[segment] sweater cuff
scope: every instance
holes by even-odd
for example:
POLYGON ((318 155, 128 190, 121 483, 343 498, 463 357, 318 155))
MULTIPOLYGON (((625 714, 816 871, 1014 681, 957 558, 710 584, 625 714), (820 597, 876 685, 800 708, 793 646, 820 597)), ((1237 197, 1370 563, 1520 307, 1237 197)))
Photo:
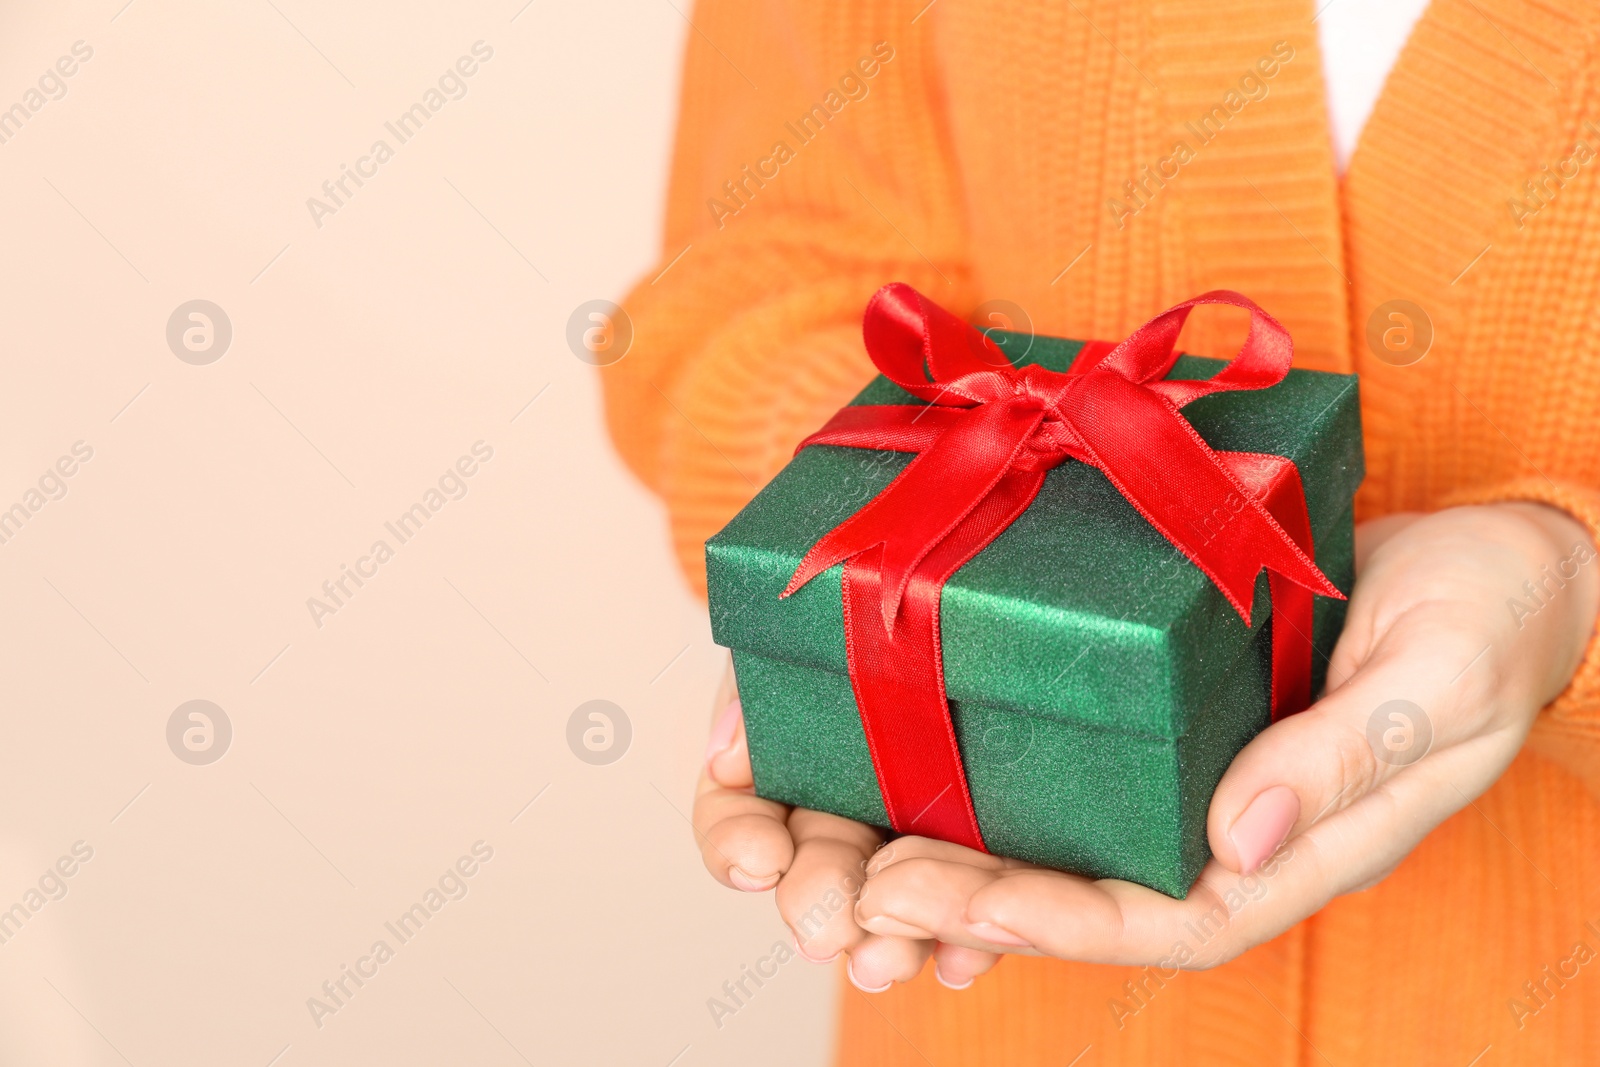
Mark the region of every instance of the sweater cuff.
MULTIPOLYGON (((1518 502, 1541 503, 1564 511, 1585 527, 1593 545, 1600 546, 1600 491, 1570 482, 1553 481, 1543 478, 1524 478, 1458 491, 1444 496, 1436 503, 1442 507, 1518 502)), ((1575 728, 1600 738, 1600 636, 1592 629, 1580 665, 1565 689, 1547 708, 1542 716, 1562 725, 1575 728)), ((1592 552, 1584 567, 1598 564, 1592 552)))

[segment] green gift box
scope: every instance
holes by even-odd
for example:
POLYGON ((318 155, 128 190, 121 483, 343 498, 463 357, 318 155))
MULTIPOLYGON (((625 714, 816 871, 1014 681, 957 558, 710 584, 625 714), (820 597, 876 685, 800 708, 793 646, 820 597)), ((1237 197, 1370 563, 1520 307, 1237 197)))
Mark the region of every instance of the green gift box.
MULTIPOLYGON (((1183 898, 1209 856, 1205 821, 1211 795, 1233 756, 1270 722, 1272 600, 1266 571, 1258 575, 1249 627, 1208 577, 1135 510, 1101 471, 1084 462, 1067 462, 1050 470, 1028 510, 946 582, 939 602, 944 678, 957 745, 983 839, 989 851, 1085 875, 1129 880, 1183 898)), ((713 638, 732 651, 758 795, 888 828, 889 820, 847 670, 840 565, 832 566, 786 599, 779 596, 813 544, 872 500, 914 457, 902 452, 814 444, 801 451, 705 548, 713 638)), ((1267 453, 1292 459, 1302 476, 1317 566, 1344 593, 1353 582, 1353 495, 1364 472, 1355 377, 1296 369, 1273 388, 1208 395, 1184 406, 1182 415, 1214 450, 1267 453)), ((1066 371, 1083 342, 989 331, 1014 364, 1066 371)), ((1318 596, 1314 606, 1312 692, 1321 691, 1326 662, 1343 623, 1345 601, 1318 596)), ((881 376, 853 400, 852 406, 921 403, 881 376)), ((1168 380, 1208 380, 1224 361, 1180 355, 1168 380)))

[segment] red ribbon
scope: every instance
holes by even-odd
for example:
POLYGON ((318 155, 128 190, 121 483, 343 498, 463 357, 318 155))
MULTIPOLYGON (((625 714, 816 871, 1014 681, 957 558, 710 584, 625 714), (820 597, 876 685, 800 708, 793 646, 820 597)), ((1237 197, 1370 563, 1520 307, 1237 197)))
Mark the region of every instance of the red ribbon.
POLYGON ((877 497, 813 545, 782 594, 787 597, 830 566, 844 560, 843 605, 849 675, 892 828, 985 850, 954 733, 944 684, 939 621, 940 594, 946 581, 1021 515, 1035 498, 1049 469, 1071 458, 1091 464, 1170 542, 1205 573, 1249 626, 1256 576, 1268 568, 1273 614, 1271 707, 1274 720, 1310 704, 1313 594, 1344 598, 1313 562, 1311 530, 1299 471, 1291 460, 1271 454, 1213 451, 1179 412, 1186 403, 1215 392, 1267 388, 1283 380, 1291 365, 1292 342, 1285 328, 1250 300, 1232 291, 1215 290, 1165 310, 1118 344, 1088 342, 1066 374, 1031 365, 1017 369, 988 337, 901 282, 876 292, 863 318, 866 349, 882 374, 925 404, 845 407, 799 447, 823 444, 918 453, 877 497), (1164 381, 1177 357, 1175 342, 1191 309, 1206 303, 1246 308, 1252 324, 1239 354, 1208 381, 1164 381))

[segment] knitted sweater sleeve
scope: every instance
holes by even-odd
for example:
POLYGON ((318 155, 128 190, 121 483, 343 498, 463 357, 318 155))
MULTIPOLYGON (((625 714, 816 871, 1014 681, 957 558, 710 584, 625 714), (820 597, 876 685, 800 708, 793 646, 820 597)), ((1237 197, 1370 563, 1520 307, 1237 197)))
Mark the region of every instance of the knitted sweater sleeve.
POLYGON ((624 358, 602 371, 609 430, 630 469, 666 500, 677 555, 692 585, 703 591, 703 544, 785 463, 796 444, 856 392, 873 374, 860 340, 860 316, 873 291, 890 280, 905 280, 949 305, 960 301, 966 275, 959 201, 927 34, 931 20, 917 20, 919 4, 884 0, 822 5, 800 0, 758 5, 736 0, 702 0, 692 13, 661 259, 623 302, 634 338, 624 358))

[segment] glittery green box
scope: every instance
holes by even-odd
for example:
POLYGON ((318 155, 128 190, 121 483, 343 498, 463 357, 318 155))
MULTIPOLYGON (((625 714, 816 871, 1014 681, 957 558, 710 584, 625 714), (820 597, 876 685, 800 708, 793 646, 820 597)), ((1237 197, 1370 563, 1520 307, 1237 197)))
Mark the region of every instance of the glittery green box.
MULTIPOLYGON (((1211 794, 1233 756, 1269 722, 1271 612, 1265 572, 1259 576, 1249 629, 1213 585, 1133 509, 1096 468, 1070 461, 1052 470, 1031 509, 948 581, 941 602, 944 668, 953 719, 980 826, 990 851, 1088 875, 1132 880, 1182 898, 1209 856, 1204 823, 1211 794)), ((732 649, 758 794, 886 827, 888 821, 846 671, 839 565, 785 600, 778 596, 809 547, 879 492, 913 458, 907 454, 814 445, 800 453, 706 547, 710 609, 715 641, 732 649)), ((1356 379, 1296 369, 1271 390, 1217 394, 1188 404, 1183 413, 1214 449, 1276 453, 1294 459, 1304 479, 1318 566, 1346 593, 1353 578, 1352 496, 1364 473, 1356 379)), ((1081 343, 995 333, 1012 360, 1065 370, 1081 343)), ((1320 691, 1327 658, 1343 622, 1344 602, 1318 597, 1315 609, 1313 688, 1320 691)), ((855 399, 854 404, 914 403, 914 399, 880 376, 855 399)), ((1170 378, 1207 378, 1223 365, 1218 361, 1184 355, 1170 378)))

